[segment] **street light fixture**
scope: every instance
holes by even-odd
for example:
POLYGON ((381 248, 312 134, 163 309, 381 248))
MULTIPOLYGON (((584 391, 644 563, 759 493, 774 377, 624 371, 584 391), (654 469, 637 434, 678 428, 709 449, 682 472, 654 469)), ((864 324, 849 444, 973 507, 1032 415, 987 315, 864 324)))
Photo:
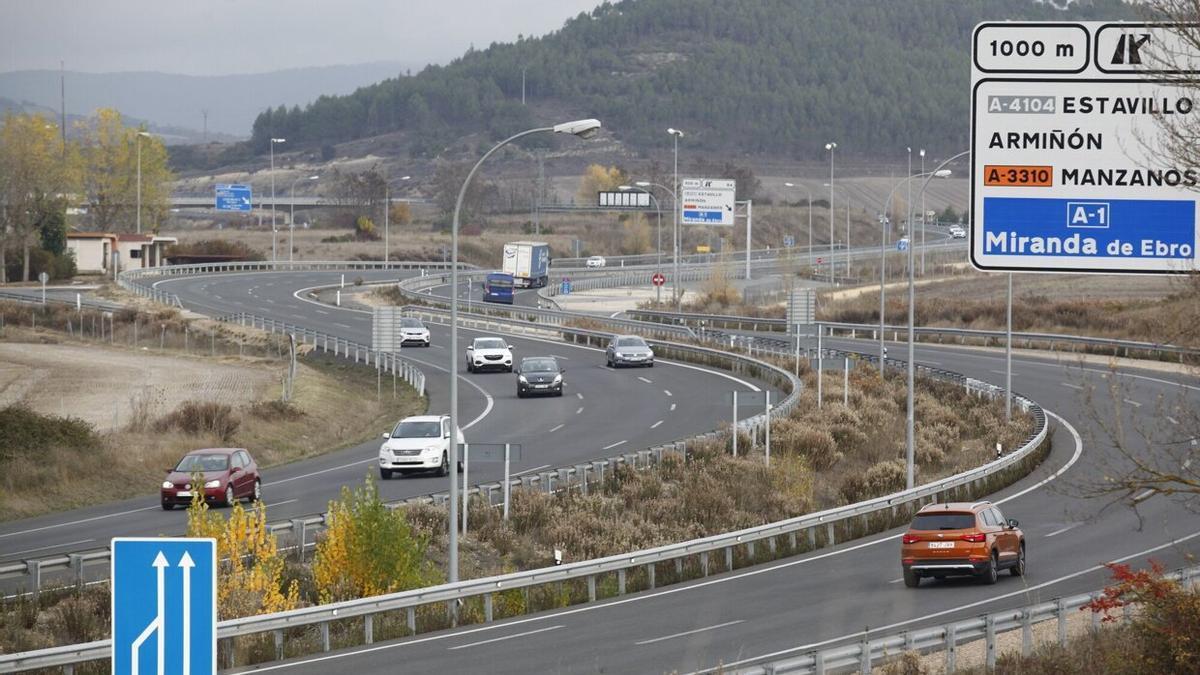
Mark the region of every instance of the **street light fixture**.
MULTIPOLYGON (((274 146, 278 143, 285 143, 287 139, 270 137, 270 185, 271 191, 272 213, 271 221, 273 236, 276 231, 276 205, 274 163, 274 146)), ((292 255, 291 250, 289 250, 289 262, 292 255)))
MULTIPOLYGON (((449 461, 449 515, 448 522, 449 544, 448 579, 450 583, 458 582, 458 443, 454 440, 458 431, 458 368, 459 362, 458 339, 458 295, 455 291, 451 296, 451 316, 449 357, 450 393, 450 423, 452 438, 449 461)), ((540 133, 565 133, 588 139, 599 133, 601 122, 595 119, 585 119, 563 123, 550 127, 541 127, 523 131, 505 139, 486 152, 474 165, 465 178, 457 196, 452 221, 451 268, 451 289, 457 289, 459 281, 458 253, 459 225, 461 207, 470 182, 482 164, 493 154, 505 145, 524 137, 540 133)))
MULTIPOLYGON (((390 252, 389 247, 390 211, 390 186, 385 180, 385 193, 384 210, 385 230, 384 245, 385 249, 384 254, 384 260, 385 264, 389 262, 389 256, 390 252)), ((399 178, 400 181, 409 181, 412 176, 406 175, 399 178)))
POLYGON ((654 201, 657 218, 657 232, 656 236, 657 242, 656 248, 657 260, 657 265, 661 266, 662 260, 661 237, 662 233, 661 210, 659 202, 654 194, 648 190, 643 189, 639 186, 621 185, 617 188, 622 191, 629 191, 634 190, 645 193, 654 201))
POLYGON ((314 181, 319 179, 319 175, 311 175, 313 176, 300 177, 292 181, 291 186, 289 191, 291 204, 290 205, 289 228, 289 263, 293 262, 292 261, 294 247, 293 245, 294 231, 294 218, 295 196, 294 192, 296 183, 302 180, 307 180, 314 181))
POLYGON ((136 136, 137 141, 137 194, 136 233, 141 234, 141 216, 142 212, 141 201, 142 186, 141 167, 141 141, 142 137, 150 137, 150 134, 144 131, 139 131, 136 136))
POLYGON ((666 132, 673 137, 674 153, 674 168, 672 189, 668 191, 673 195, 674 240, 673 245, 675 286, 673 287, 676 292, 676 312, 681 311, 681 302, 682 296, 679 292, 679 255, 682 242, 679 229, 679 211, 678 194, 680 190, 678 167, 678 142, 684 135, 684 131, 669 127, 666 132))
POLYGON ((830 142, 825 145, 825 149, 829 152, 830 164, 830 177, 829 181, 830 191, 830 239, 829 243, 830 251, 830 281, 831 285, 835 284, 834 245, 834 227, 833 223, 834 211, 834 197, 833 193, 834 173, 834 152, 837 147, 837 142, 830 142))
MULTIPOLYGON (((915 296, 913 237, 910 229, 908 252, 908 334, 907 381, 906 444, 906 486, 909 490, 914 486, 915 472, 914 460, 915 456, 915 417, 914 408, 915 350, 914 346, 915 296)), ((922 198, 929 183, 935 177, 943 178, 951 175, 951 171, 945 168, 948 164, 970 153, 970 151, 964 151, 942 162, 937 168, 926 176, 919 193, 922 198)), ((910 223, 912 218, 912 202, 910 201, 907 209, 910 223)))

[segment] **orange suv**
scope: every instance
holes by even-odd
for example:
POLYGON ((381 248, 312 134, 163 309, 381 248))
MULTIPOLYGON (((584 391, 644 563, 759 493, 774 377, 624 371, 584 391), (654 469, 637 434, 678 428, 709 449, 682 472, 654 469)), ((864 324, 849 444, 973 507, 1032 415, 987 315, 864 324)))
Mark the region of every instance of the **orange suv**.
POLYGON ((901 559, 905 586, 912 588, 917 587, 923 577, 975 576, 987 584, 994 584, 1001 569, 1008 569, 1013 576, 1021 576, 1025 573, 1026 557, 1025 539, 1015 520, 1005 520, 999 510, 989 502, 931 504, 921 509, 902 538, 901 559))

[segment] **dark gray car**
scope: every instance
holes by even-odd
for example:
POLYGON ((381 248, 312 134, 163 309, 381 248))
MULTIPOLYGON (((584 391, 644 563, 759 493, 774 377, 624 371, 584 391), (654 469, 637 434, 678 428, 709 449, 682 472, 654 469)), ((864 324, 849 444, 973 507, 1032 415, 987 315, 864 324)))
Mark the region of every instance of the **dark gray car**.
POLYGON ((624 365, 654 367, 654 352, 642 337, 634 335, 615 336, 610 342, 606 350, 606 362, 609 367, 616 367, 624 365))
POLYGON ((517 392, 519 399, 532 395, 547 395, 562 396, 564 385, 563 375, 564 371, 555 358, 550 356, 524 358, 515 370, 517 377, 517 392))

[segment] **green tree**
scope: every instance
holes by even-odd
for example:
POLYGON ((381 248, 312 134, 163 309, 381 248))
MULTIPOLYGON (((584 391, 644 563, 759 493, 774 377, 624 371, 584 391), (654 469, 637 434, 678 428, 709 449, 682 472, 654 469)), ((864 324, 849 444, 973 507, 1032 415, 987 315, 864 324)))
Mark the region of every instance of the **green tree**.
POLYGON ((20 250, 22 257, 22 278, 27 281, 31 279, 30 252, 39 245, 43 227, 48 221, 56 219, 61 223, 65 195, 69 194, 73 187, 74 168, 73 153, 62 145, 58 127, 41 115, 21 115, 7 114, 0 128, 0 283, 6 282, 7 250, 11 248, 20 250))
POLYGON ((140 137, 142 226, 144 230, 156 231, 169 210, 169 183, 174 178, 168 166, 167 150, 161 140, 154 136, 138 136, 145 130, 125 126, 119 112, 111 109, 99 109, 94 117, 80 125, 80 172, 92 226, 101 231, 133 231, 137 220, 138 162, 138 146, 140 137))

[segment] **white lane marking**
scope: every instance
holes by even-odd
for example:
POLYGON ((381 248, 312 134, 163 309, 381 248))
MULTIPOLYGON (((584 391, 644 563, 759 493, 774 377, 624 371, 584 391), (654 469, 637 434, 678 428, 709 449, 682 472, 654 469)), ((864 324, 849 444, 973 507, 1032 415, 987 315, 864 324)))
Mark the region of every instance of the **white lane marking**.
POLYGON ((548 468, 552 465, 548 464, 544 464, 533 468, 524 470, 516 473, 513 473, 512 476, 519 476, 530 473, 536 472, 542 469, 548 468))
POLYGON ((575 414, 577 414, 577 415, 582 413, 584 409, 582 406, 577 409, 575 414))
POLYGON ((311 477, 359 465, 378 461, 377 456, 370 459, 357 461, 325 469, 288 478, 276 480, 263 484, 264 487, 269 487, 275 485, 311 477))
POLYGON ((627 443, 627 440, 622 440, 603 447, 602 450, 609 450, 624 444, 627 443))
POLYGON ((676 408, 676 404, 674 403, 673 402, 670 406, 670 411, 674 411, 676 408))
POLYGON ((1074 523, 1055 530, 1045 535, 1048 538, 1053 537, 1068 531, 1077 527, 1084 523, 1074 523))
MULTIPOLYGON (((502 624, 492 624, 453 633, 440 634, 404 642, 392 643, 282 664, 257 668, 258 672, 301 666, 389 649, 408 646, 501 628, 599 610, 704 588, 711 585, 721 584, 856 551, 866 547, 891 541, 902 536, 898 534, 801 559, 753 569, 685 586, 666 588, 658 591, 638 594, 600 604, 588 604, 546 615, 513 620, 502 624)), ((1076 451, 1067 464, 1047 478, 1028 488, 997 502, 1001 503, 1023 495, 1046 484, 1064 473, 1073 466, 1082 454, 1082 438, 1070 424, 1054 413, 1046 411, 1070 431, 1076 443, 1076 451)), ((769 654, 741 662, 758 661, 775 655, 769 654)), ((1154 551, 1178 544, 1179 540, 1157 547, 1154 551)), ((982 602, 989 602, 998 598, 991 598, 982 602)), ((1190 536, 1200 536, 1200 531, 1190 536)))
POLYGON ((1083 390, 1083 386, 1066 382, 1061 382, 1060 384, 1065 387, 1077 390, 1083 390))
POLYGON ((1141 502, 1147 499, 1157 493, 1159 491, 1155 488, 1150 488, 1137 495, 1133 498, 1133 502, 1136 504, 1141 502))
MULTIPOLYGON (((1007 373, 1003 370, 991 370, 990 372, 995 374, 1004 375, 1007 373)), ((1011 372, 1013 376, 1017 378, 1018 374, 1015 370, 1011 372)), ((921 363, 926 363, 923 359, 921 363)), ((926 362, 929 363, 934 363, 932 362, 926 362)))
MULTIPOLYGON (((1200 387, 1158 378, 1129 373, 1122 371, 1117 374, 1121 377, 1126 377, 1145 380, 1176 387, 1180 387, 1196 391, 1200 391, 1200 387)), ((1111 371, 1092 368, 1086 368, 1080 367, 1080 370, 1085 371, 1099 373, 1104 377, 1107 378, 1111 371)))
POLYGON ((887 583, 892 584, 898 583, 903 581, 903 578, 899 578, 897 579, 891 580, 887 583))
POLYGON ((663 391, 666 396, 671 397, 673 396, 672 392, 669 390, 664 389, 663 391))
POLYGON ((269 502, 263 501, 273 507, 296 502, 299 500, 297 499, 292 499, 279 502, 269 502))
POLYGON ((609 318, 615 318, 622 314, 624 310, 620 310, 609 315, 609 318))
POLYGON ((659 420, 650 426, 651 429, 655 429, 663 423, 663 420, 659 420))
POLYGON ((319 309, 316 309, 315 312, 319 314, 326 315, 331 314, 327 311, 319 309))
POLYGON ((489 639, 448 648, 451 651, 502 641, 550 631, 559 629, 565 627, 561 625, 556 625, 548 627, 524 632, 506 636, 489 639))
POLYGON ((565 424, 560 424, 550 429, 548 433, 552 433, 564 427, 566 425, 565 424))
POLYGON ((122 516, 143 511, 153 510, 162 508, 156 504, 155 506, 133 509, 126 511, 108 514, 45 526, 14 532, 4 534, 0 534, 0 539, 25 534, 43 531, 81 523, 91 522, 99 520, 122 516))
POLYGON ((735 620, 720 624, 678 633, 666 636, 635 642, 635 645, 645 645, 672 639, 709 631, 716 630, 721 628, 744 623, 745 620, 735 620))
POLYGON ((638 376, 637 380, 638 379, 643 382, 648 384, 652 384, 653 382, 647 378, 642 376, 638 376))
POLYGON ((1179 425, 1179 421, 1174 418, 1170 416, 1166 416, 1165 419, 1169 422, 1174 425, 1179 425))
POLYGON ((440 345, 430 345, 432 348, 445 350, 446 349, 444 346, 440 345))
POLYGON ((343 328, 348 329, 352 329, 352 326, 342 323, 338 322, 334 322, 333 325, 343 328))
POLYGON ((552 354, 550 355, 557 359, 568 360, 572 360, 568 357, 556 354, 552 354))
POLYGON ((94 537, 87 539, 45 546, 12 552, 5 552, 2 556, 18 556, 23 554, 55 548, 76 545, 95 541, 94 537))
POLYGON ((576 395, 579 400, 581 400, 584 398, 582 394, 582 393, 577 392, 576 395))
POLYGON ((1138 408, 1142 407, 1142 403, 1126 398, 1124 398, 1123 401, 1128 404, 1138 408))

